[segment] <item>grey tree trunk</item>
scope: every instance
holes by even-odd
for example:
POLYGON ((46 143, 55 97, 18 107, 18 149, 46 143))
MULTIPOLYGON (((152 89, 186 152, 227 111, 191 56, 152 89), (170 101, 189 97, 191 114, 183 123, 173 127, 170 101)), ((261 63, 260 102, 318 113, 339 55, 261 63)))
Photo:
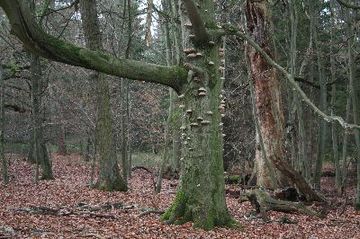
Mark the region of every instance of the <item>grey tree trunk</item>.
MULTIPOLYGON (((32 158, 36 160, 34 161, 41 166, 41 179, 46 180, 54 179, 52 170, 52 166, 43 134, 43 119, 41 115, 42 85, 41 81, 42 77, 41 65, 39 56, 31 55, 31 64, 30 68, 31 72, 31 80, 32 86, 31 90, 32 96, 32 110, 33 126, 32 130, 33 138, 30 147, 34 148, 29 152, 32 152, 32 158)), ((38 167, 38 165, 35 166, 38 167)), ((37 175, 36 178, 37 181, 37 175)))
MULTIPOLYGON (((342 149, 342 153, 341 158, 342 162, 341 169, 341 185, 340 190, 341 188, 341 193, 345 190, 346 186, 348 165, 347 159, 348 153, 348 146, 349 138, 348 140, 349 134, 346 132, 344 132, 343 136, 342 149)), ((352 98, 350 92, 350 85, 348 85, 347 90, 348 93, 346 107, 346 114, 345 118, 346 122, 349 122, 351 114, 351 103, 352 105, 351 98, 352 98)))
MULTIPOLYGON (((168 178, 176 177, 179 172, 179 163, 178 163, 180 156, 180 139, 178 138, 179 132, 179 114, 181 114, 180 110, 175 108, 177 100, 176 94, 173 89, 169 89, 169 101, 168 116, 166 121, 164 137, 164 155, 161 163, 155 188, 156 193, 160 193, 161 189, 162 179, 165 174, 168 178)), ((166 19, 162 19, 163 21, 162 30, 166 47, 166 61, 168 66, 175 64, 179 64, 180 54, 179 50, 180 48, 178 41, 181 30, 173 21, 169 21, 166 19)), ((163 10, 172 18, 176 18, 178 15, 176 8, 177 3, 166 0, 162 1, 163 10)))
MULTIPOLYGON (((96 82, 97 96, 97 111, 96 134, 97 151, 99 152, 100 162, 100 170, 98 179, 95 186, 96 187, 102 190, 111 191, 127 191, 127 185, 123 178, 120 176, 119 167, 117 163, 112 131, 112 119, 110 105, 110 95, 108 83, 104 75, 97 72, 92 73, 92 79, 96 82)), ((95 0, 81 0, 80 5, 83 27, 87 45, 90 49, 102 51, 103 49, 100 29, 98 20, 95 0)))
MULTIPOLYGON (((331 54, 330 59, 331 82, 333 82, 332 86, 331 97, 331 115, 336 115, 336 107, 335 105, 336 101, 336 97, 337 91, 335 82, 336 78, 335 51, 334 40, 336 27, 335 26, 335 16, 333 15, 334 9, 333 10, 335 0, 331 0, 330 4, 332 4, 330 6, 332 10, 332 21, 330 53, 331 54)), ((335 167, 335 186, 339 195, 341 192, 341 170, 339 156, 338 133, 337 125, 334 122, 331 129, 332 135, 333 160, 335 167)))
MULTIPOLYGON (((356 69, 355 71, 354 50, 354 44, 356 35, 355 35, 353 30, 355 22, 354 22, 352 14, 349 9, 347 13, 348 29, 348 58, 349 78, 350 92, 352 103, 353 123, 357 125, 360 123, 360 109, 359 100, 360 84, 356 81, 355 77, 356 69)), ((355 209, 360 210, 360 134, 359 129, 355 129, 354 135, 355 139, 356 148, 356 152, 355 152, 357 160, 357 192, 355 202, 355 209)))
POLYGON ((5 90, 4 79, 3 75, 4 75, 2 66, 0 64, 0 158, 2 167, 1 167, 3 183, 6 186, 9 182, 8 167, 8 163, 5 156, 5 144, 4 140, 5 126, 5 113, 4 106, 5 108, 4 96, 5 90))
MULTIPOLYGON (((326 144, 327 132, 327 124, 325 120, 321 119, 320 118, 319 139, 317 156, 315 164, 315 168, 313 182, 315 189, 320 190, 321 184, 320 186, 321 174, 322 167, 325 157, 326 144)), ((327 112, 327 92, 326 79, 324 76, 322 59, 321 54, 321 49, 318 40, 317 27, 315 27, 313 35, 314 37, 315 48, 317 57, 317 61, 318 75, 320 87, 320 108, 323 112, 327 112)), ((315 13, 315 8, 312 9, 311 17, 316 19, 317 15, 315 13)))

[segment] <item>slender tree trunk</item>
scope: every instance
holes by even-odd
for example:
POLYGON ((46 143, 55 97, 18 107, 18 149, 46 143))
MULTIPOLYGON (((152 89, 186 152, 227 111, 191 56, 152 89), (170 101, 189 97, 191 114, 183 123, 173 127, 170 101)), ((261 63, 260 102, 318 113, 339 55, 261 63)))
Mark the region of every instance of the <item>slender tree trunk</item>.
MULTIPOLYGON (((122 177, 120 176, 119 167, 117 163, 112 131, 112 119, 110 105, 110 95, 108 83, 104 75, 96 72, 94 72, 92 76, 96 82, 97 96, 97 108, 96 141, 100 159, 100 169, 98 181, 95 186, 101 190, 112 191, 116 190, 121 191, 126 191, 127 187, 126 183, 122 177)), ((102 51, 103 47, 102 46, 101 34, 98 20, 95 0, 81 0, 80 4, 83 26, 87 46, 91 49, 102 51)))
MULTIPOLYGON (((341 155, 342 162, 341 169, 342 167, 341 174, 341 193, 345 190, 346 186, 347 173, 348 167, 347 157, 348 151, 348 136, 349 136, 348 132, 344 131, 343 137, 342 148, 342 157, 341 155)), ((345 118, 346 122, 349 122, 351 113, 351 104, 350 83, 347 88, 347 92, 349 93, 347 97, 346 110, 346 114, 345 118)))
POLYGON ((0 156, 2 167, 1 167, 3 183, 6 186, 9 182, 8 167, 8 163, 5 156, 5 144, 4 140, 5 126, 5 116, 4 103, 5 98, 4 97, 5 89, 3 75, 3 69, 1 65, 0 66, 0 156))
MULTIPOLYGON (((331 82, 333 82, 332 86, 331 97, 331 115, 336 115, 336 97, 337 91, 335 82, 336 78, 335 51, 334 41, 336 24, 335 22, 334 9, 333 10, 335 0, 331 0, 330 4, 331 4, 332 21, 330 49, 330 66, 331 78, 331 82)), ((332 134, 332 139, 333 157, 335 168, 335 186, 339 195, 341 192, 341 170, 339 158, 339 154, 338 135, 337 125, 333 122, 331 130, 332 134)))
MULTIPOLYGON (((314 175, 313 182, 315 189, 320 190, 321 176, 322 167, 325 157, 326 144, 327 132, 327 124, 325 120, 319 118, 320 122, 319 135, 319 140, 317 156, 315 164, 315 170, 314 175)), ((317 61, 318 75, 320 87, 320 108, 323 112, 327 112, 327 90, 326 79, 324 76, 321 52, 322 51, 319 44, 317 31, 318 27, 315 27, 313 35, 314 35, 314 39, 317 57, 317 61)), ((317 17, 313 9, 311 18, 317 17)))
MULTIPOLYGON (((175 109, 177 99, 176 94, 173 89, 169 89, 169 102, 168 117, 166 121, 164 139, 164 153, 163 158, 161 164, 159 168, 159 172, 155 189, 156 193, 159 193, 161 190, 162 179, 164 175, 171 177, 176 177, 179 170, 178 162, 179 158, 179 143, 178 134, 179 122, 178 115, 182 113, 180 113, 179 109, 175 109)), ((166 45, 166 59, 167 65, 178 64, 180 55, 178 41, 178 37, 179 29, 171 20, 170 22, 166 19, 162 19, 162 29, 164 37, 164 41, 166 45), (171 33, 171 28, 173 30, 171 33)), ((177 13, 174 9, 176 4, 168 0, 163 0, 162 3, 163 9, 167 14, 173 18, 177 17, 177 13)))
POLYGON ((67 155, 67 152, 65 140, 65 127, 64 123, 61 123, 59 130, 60 132, 59 131, 58 146, 58 153, 61 155, 67 155))
MULTIPOLYGON (((296 106, 296 111, 298 123, 297 138, 298 152, 296 165, 298 170, 302 171, 302 175, 306 176, 306 164, 305 159, 306 161, 305 138, 305 127, 304 120, 303 107, 302 103, 298 94, 294 92, 293 100, 296 106)), ((290 40, 291 45, 290 49, 291 55, 291 68, 290 72, 293 77, 295 77, 296 70, 297 48, 297 32, 298 18, 296 5, 296 1, 291 0, 289 6, 290 10, 291 34, 291 42, 290 40)))
MULTIPOLYGON (((350 93, 352 101, 352 105, 353 121, 354 124, 359 125, 360 121, 360 114, 359 95, 360 89, 359 84, 360 83, 356 82, 355 75, 354 48, 354 40, 356 36, 353 29, 354 25, 354 20, 349 9, 347 13, 348 29, 348 59, 349 77, 350 93)), ((357 192, 355 202, 355 208, 360 211, 360 133, 358 129, 355 129, 354 135, 355 139, 356 148, 356 152, 355 152, 357 160, 357 192)))
MULTIPOLYGON (((41 97, 42 93, 41 80, 42 71, 41 73, 40 57, 33 55, 31 55, 31 67, 32 97, 32 108, 33 128, 32 132, 33 136, 33 141, 30 146, 35 147, 30 151, 34 154, 32 156, 37 163, 41 165, 41 179, 45 180, 54 179, 53 175, 51 162, 49 156, 43 134, 43 120, 41 116, 41 97)), ((35 166, 38 167, 38 165, 35 166)))

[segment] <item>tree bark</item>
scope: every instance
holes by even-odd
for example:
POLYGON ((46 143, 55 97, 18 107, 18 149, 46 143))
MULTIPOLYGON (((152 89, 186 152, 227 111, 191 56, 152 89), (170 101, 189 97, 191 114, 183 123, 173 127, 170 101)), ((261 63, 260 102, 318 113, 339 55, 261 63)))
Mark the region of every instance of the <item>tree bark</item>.
MULTIPOLYGON (((257 182, 259 186, 273 189, 287 186, 287 182, 281 172, 275 172, 275 180, 271 180, 271 171, 274 171, 273 160, 284 160, 285 156, 283 147, 284 143, 284 119, 280 93, 280 87, 276 71, 272 66, 267 63, 265 59, 252 47, 247 47, 247 56, 249 60, 251 73, 255 91, 256 116, 259 121, 259 128, 258 132, 263 142, 264 150, 261 150, 260 142, 257 140, 256 152, 257 174, 257 182)), ((268 55, 274 57, 274 50, 272 44, 272 25, 268 8, 268 3, 265 1, 256 1, 247 0, 246 5, 247 29, 252 38, 265 50, 268 55)))
MULTIPOLYGON (((193 27, 199 20, 198 15, 205 22, 201 23, 208 26, 214 26, 215 22, 214 16, 215 12, 214 2, 210 0, 198 1, 199 7, 194 6, 192 2, 179 7, 185 7, 189 15, 194 36, 189 35, 194 47, 194 52, 187 55, 188 62, 186 64, 190 69, 188 76, 188 84, 184 95, 179 96, 184 101, 183 110, 182 140, 183 148, 183 168, 175 200, 161 218, 169 223, 184 223, 190 221, 194 222, 194 226, 206 229, 211 229, 216 226, 233 226, 234 222, 227 209, 224 192, 223 155, 223 141, 221 131, 222 127, 220 111, 225 110, 220 98, 223 82, 220 78, 219 67, 220 62, 218 50, 221 46, 221 40, 203 42, 205 36, 201 35, 201 31, 196 31, 193 27)), ((181 25, 188 23, 183 15, 181 25)))
MULTIPOLYGON (((95 185, 96 188, 107 191, 127 191, 127 186, 126 182, 120 175, 119 168, 117 161, 113 139, 112 128, 112 119, 110 105, 110 95, 108 83, 104 75, 95 71, 92 76, 95 79, 97 92, 97 111, 96 134, 96 141, 100 159, 100 170, 98 179, 95 185)), ((87 46, 91 49, 101 51, 103 50, 101 35, 97 14, 96 5, 96 0, 81 0, 80 4, 83 26, 87 46)))
MULTIPOLYGON (((354 32, 353 27, 354 29, 354 22, 352 13, 349 9, 347 13, 348 29, 348 59, 349 77, 350 93, 352 101, 353 124, 360 124, 360 109, 359 102, 360 84, 357 82, 354 55, 354 43, 357 36, 354 32)), ((360 211, 360 132, 357 128, 354 133, 356 148, 356 152, 355 152, 357 160, 357 191, 355 201, 355 209, 360 211)))
MULTIPOLYGON (((284 158, 283 137, 283 114, 281 106, 279 85, 274 66, 274 63, 270 64, 269 59, 273 58, 273 52, 269 38, 269 32, 265 32, 270 28, 269 10, 267 1, 254 1, 248 0, 246 3, 247 29, 255 42, 251 43, 252 47, 248 46, 247 53, 251 69, 251 73, 255 88, 255 97, 258 117, 260 124, 260 131, 263 138, 264 146, 266 153, 266 157, 261 158, 264 164, 257 165, 258 167, 265 166, 265 159, 268 158, 269 160, 278 171, 277 176, 277 186, 283 186, 290 182, 296 185, 300 192, 305 196, 308 201, 324 201, 324 199, 312 190, 304 178, 288 164, 284 158), (257 48, 254 47, 257 42, 257 48)), ((275 188, 269 183, 262 183, 263 187, 275 188)))
POLYGON ((8 167, 8 163, 5 156, 5 143, 4 139, 5 127, 5 109, 4 111, 5 106, 4 97, 5 89, 3 73, 3 69, 1 65, 0 66, 0 158, 2 167, 1 167, 3 183, 6 186, 9 182, 8 167))
MULTIPOLYGON (((322 119, 319 119, 320 122, 318 147, 317 156, 315 163, 315 168, 313 182, 315 189, 320 190, 321 186, 321 174, 323 163, 325 159, 325 155, 327 134, 328 129, 327 122, 322 119)), ((319 81, 320 89, 320 107, 319 107, 322 112, 327 112, 327 82, 324 73, 322 58, 322 53, 321 55, 322 50, 319 43, 318 38, 318 31, 317 33, 318 26, 318 22, 316 22, 313 35, 314 37, 314 43, 316 52, 317 60, 318 77, 319 81)), ((313 5, 311 14, 311 18, 317 19, 317 10, 313 5)), ((313 4, 315 3, 310 3, 313 4)))
MULTIPOLYGON (((33 141, 29 147, 34 147, 31 152, 33 153, 32 157, 34 158, 36 163, 41 165, 42 172, 41 179, 46 180, 54 179, 53 175, 51 162, 49 156, 43 134, 43 120, 41 116, 41 110, 42 86, 41 81, 42 77, 40 57, 31 54, 31 80, 32 86, 31 90, 32 94, 32 103, 33 133, 33 141)), ((38 167, 38 165, 35 166, 38 167)))

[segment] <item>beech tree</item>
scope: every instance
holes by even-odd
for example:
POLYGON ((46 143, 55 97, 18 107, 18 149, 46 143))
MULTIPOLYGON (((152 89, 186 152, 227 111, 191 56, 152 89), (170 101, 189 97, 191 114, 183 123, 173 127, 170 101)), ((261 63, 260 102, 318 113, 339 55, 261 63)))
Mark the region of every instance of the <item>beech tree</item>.
MULTIPOLYGON (((97 112, 96 135, 96 140, 100 157, 100 169, 99 178, 95 186, 100 189, 109 191, 116 190, 125 191, 127 190, 127 186, 124 180, 120 175, 119 168, 117 162, 113 140, 111 111, 110 106, 110 95, 108 83, 103 73, 94 72, 92 76, 96 83, 97 93, 97 112)), ((80 0, 80 6, 83 23, 83 27, 85 35, 87 47, 92 50, 103 51, 102 40, 99 23, 98 20, 95 0, 80 0)))
MULTIPOLYGON (((182 113, 181 118, 182 124, 180 128, 182 132, 182 159, 183 169, 180 182, 174 202, 161 218, 169 223, 183 223, 192 221, 196 227, 210 229, 216 226, 233 226, 234 222, 227 209, 224 192, 223 161, 223 141, 221 117, 225 109, 225 102, 222 91, 224 78, 219 70, 220 64, 219 52, 222 53, 222 36, 229 34, 238 36, 246 40, 251 47, 248 51, 253 79, 256 86, 264 95, 257 94, 258 113, 261 117, 259 131, 265 138, 266 144, 265 151, 271 149, 273 153, 268 155, 269 162, 304 193, 308 200, 323 200, 310 187, 301 175, 292 168, 283 160, 281 142, 281 131, 282 119, 280 107, 279 92, 275 69, 285 75, 307 104, 311 106, 317 113, 329 122, 335 121, 348 128, 357 127, 345 123, 341 118, 328 116, 318 109, 306 96, 294 80, 294 76, 290 74, 272 59, 272 52, 270 39, 266 32, 269 22, 269 11, 267 1, 247 0, 248 31, 255 40, 233 27, 229 26, 218 26, 215 16, 215 5, 213 0, 184 0, 180 2, 179 8, 182 12, 180 18, 182 26, 187 28, 183 33, 184 53, 182 65, 164 66, 126 59, 116 58, 98 48, 94 49, 83 48, 45 33, 37 23, 33 14, 30 10, 27 1, 21 0, 0 0, 0 4, 9 19, 12 29, 12 33, 20 39, 27 50, 49 59, 94 70, 103 73, 130 79, 156 83, 171 87, 180 97, 182 113), (276 106, 276 115, 268 115, 267 109, 263 109, 269 102, 276 106), (272 133, 277 139, 271 142, 272 133), (276 94, 274 99, 271 94, 276 94)), ((103 135, 109 138, 109 134, 103 135)))
POLYGON ((28 50, 47 58, 69 64, 83 67, 105 73, 131 79, 157 83, 169 86, 175 90, 184 101, 184 120, 181 128, 188 138, 183 142, 186 147, 184 154, 184 170, 174 203, 163 216, 163 220, 173 223, 183 223, 192 220, 196 226, 209 229, 217 225, 232 225, 233 221, 228 212, 225 201, 222 154, 222 137, 221 130, 222 126, 220 112, 224 107, 220 98, 223 79, 220 79, 219 68, 219 59, 218 52, 221 45, 220 36, 211 31, 218 29, 214 16, 215 12, 214 2, 210 0, 198 2, 199 8, 191 0, 183 1, 191 23, 181 22, 192 26, 194 35, 189 35, 189 39, 194 46, 187 49, 187 62, 182 66, 163 66, 125 59, 117 59, 108 54, 76 46, 45 33, 34 19, 27 2, 19 0, 14 1, 2 0, 0 4, 9 18, 13 33, 20 39, 28 50))

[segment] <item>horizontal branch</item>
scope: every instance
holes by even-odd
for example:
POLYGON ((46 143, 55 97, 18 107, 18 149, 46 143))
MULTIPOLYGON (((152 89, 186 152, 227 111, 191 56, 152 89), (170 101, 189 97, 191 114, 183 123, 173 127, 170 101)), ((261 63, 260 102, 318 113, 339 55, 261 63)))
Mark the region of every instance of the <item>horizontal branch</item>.
POLYGON ((0 4, 9 19, 12 28, 11 33, 17 36, 24 45, 25 48, 33 53, 52 60, 76 66, 80 66, 85 68, 95 70, 107 74, 130 79, 156 83, 168 86, 174 89, 175 91, 180 92, 187 79, 187 70, 179 66, 173 66, 169 67, 132 60, 116 58, 106 53, 95 51, 80 47, 52 36, 44 32, 37 23, 26 1, 18 0, 0 0, 0 4))
POLYGON ((256 43, 251 37, 232 26, 227 25, 222 28, 222 30, 218 32, 218 35, 234 35, 239 37, 247 41, 247 43, 251 45, 268 63, 282 73, 287 79, 292 86, 294 90, 298 92, 304 102, 312 108, 314 112, 324 119, 325 121, 330 122, 336 122, 340 124, 343 128, 347 130, 360 129, 360 125, 350 124, 344 121, 341 117, 337 116, 331 116, 327 114, 322 111, 310 100, 306 94, 297 83, 294 77, 283 67, 276 62, 256 43))

